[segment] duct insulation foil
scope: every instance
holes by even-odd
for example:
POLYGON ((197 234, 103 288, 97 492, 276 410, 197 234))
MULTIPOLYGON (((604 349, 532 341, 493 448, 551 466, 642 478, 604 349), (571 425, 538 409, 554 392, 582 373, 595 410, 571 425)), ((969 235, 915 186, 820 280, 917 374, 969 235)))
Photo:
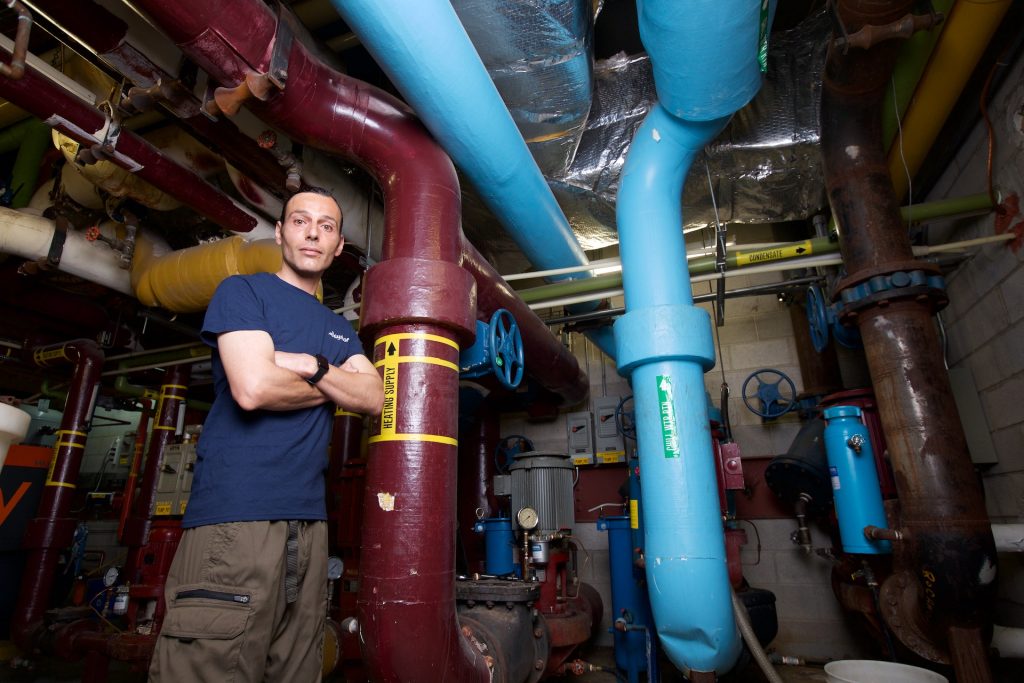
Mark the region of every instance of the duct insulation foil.
POLYGON ((590 0, 452 0, 452 4, 541 170, 546 175, 557 175, 565 172, 573 158, 588 117, 592 96, 592 6, 590 0))
POLYGON ((510 503, 513 518, 524 507, 532 507, 538 514, 537 533, 547 534, 574 527, 574 504, 573 489, 574 467, 569 456, 561 453, 533 451, 518 454, 510 467, 511 489, 510 503))
MULTIPOLYGON (((772 34, 763 86, 752 102, 736 113, 728 127, 705 149, 721 221, 731 223, 761 223, 807 219, 827 206, 819 150, 820 129, 819 118, 820 87, 830 26, 827 15, 818 12, 791 30, 772 34)), ((618 242, 612 218, 622 167, 635 134, 657 97, 649 57, 621 54, 595 64, 594 102, 573 163, 564 175, 550 178, 554 192, 586 250, 618 242)), ((688 231, 716 223, 703 159, 696 160, 685 183, 683 199, 684 226, 688 231)))

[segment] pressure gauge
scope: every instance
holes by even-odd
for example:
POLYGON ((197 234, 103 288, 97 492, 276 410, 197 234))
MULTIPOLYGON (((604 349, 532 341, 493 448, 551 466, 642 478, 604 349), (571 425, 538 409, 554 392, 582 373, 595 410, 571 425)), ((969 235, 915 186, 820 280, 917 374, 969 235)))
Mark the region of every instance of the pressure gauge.
POLYGON ((103 578, 103 585, 108 588, 115 585, 119 577, 119 569, 116 567, 110 567, 105 571, 103 578))
POLYGON ((539 520, 537 511, 531 507, 524 507, 519 510, 516 518, 519 526, 523 529, 529 531, 537 527, 539 520))
POLYGON ((330 556, 327 561, 327 578, 330 580, 337 580, 343 575, 343 561, 338 556, 330 556))

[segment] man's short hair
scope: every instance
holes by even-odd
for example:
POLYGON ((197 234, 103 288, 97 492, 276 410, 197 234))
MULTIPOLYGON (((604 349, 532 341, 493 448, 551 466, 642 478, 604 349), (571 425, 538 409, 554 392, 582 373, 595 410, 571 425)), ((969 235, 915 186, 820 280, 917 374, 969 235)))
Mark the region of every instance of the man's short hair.
POLYGON ((343 212, 338 201, 330 191, 322 187, 316 186, 304 186, 297 191, 292 193, 287 196, 282 206, 281 215, 278 221, 284 224, 287 217, 287 208, 292 198, 300 194, 311 193, 327 197, 332 199, 338 207, 340 220, 338 227, 340 231, 344 218, 343 212))

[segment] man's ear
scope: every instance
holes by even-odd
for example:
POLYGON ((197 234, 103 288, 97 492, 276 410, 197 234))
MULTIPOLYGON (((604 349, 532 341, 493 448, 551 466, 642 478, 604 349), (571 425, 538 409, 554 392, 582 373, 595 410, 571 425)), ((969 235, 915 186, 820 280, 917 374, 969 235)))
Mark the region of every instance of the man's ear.
POLYGON ((278 245, 282 245, 282 239, 281 235, 282 229, 282 223, 278 220, 275 225, 275 241, 278 245))
POLYGON ((335 252, 334 251, 334 256, 337 257, 341 254, 345 243, 345 239, 343 235, 340 240, 339 244, 335 252))

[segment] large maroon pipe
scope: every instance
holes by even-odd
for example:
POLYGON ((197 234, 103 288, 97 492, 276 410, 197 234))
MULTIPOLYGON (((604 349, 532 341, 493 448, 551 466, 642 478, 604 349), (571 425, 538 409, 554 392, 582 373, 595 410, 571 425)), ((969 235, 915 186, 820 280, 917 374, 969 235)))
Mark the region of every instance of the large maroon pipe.
MULTIPOLYGON (((499 413, 483 398, 477 410, 471 410, 470 421, 460 429, 458 463, 458 524, 459 536, 469 572, 484 573, 486 555, 483 535, 474 531, 473 527, 479 517, 494 517, 499 511, 493 491, 496 450, 499 440, 499 413)), ((467 410, 463 404, 461 411, 465 421, 467 410)))
MULTIPOLYGON (((256 218, 236 206, 229 197, 213 187, 200 177, 169 159, 156 148, 131 132, 122 130, 117 141, 115 163, 136 172, 141 178, 162 189, 177 200, 194 208, 197 212, 226 229, 239 232, 250 232, 257 224, 256 218)), ((90 147, 100 142, 93 136, 105 126, 105 116, 96 109, 41 75, 30 65, 21 79, 16 80, 0 77, 0 96, 34 115, 79 142, 90 147)))
POLYGON ((51 462, 37 514, 27 527, 23 546, 30 549, 16 607, 11 624, 11 638, 24 652, 34 651, 48 604, 60 551, 72 543, 76 521, 69 513, 78 478, 89 426, 102 370, 103 354, 95 342, 86 338, 62 344, 33 349, 33 362, 44 368, 66 363, 74 363, 74 371, 51 462))
MULTIPOLYGON (((460 191, 453 165, 414 116, 396 99, 328 68, 296 41, 289 52, 287 88, 252 109, 302 143, 352 159, 366 168, 382 187, 385 199, 384 260, 367 274, 361 332, 375 338, 375 359, 383 363, 390 417, 375 422, 368 463, 359 600, 361 637, 369 671, 379 681, 486 681, 491 678, 481 654, 461 633, 454 610, 454 541, 458 371, 458 347, 474 335, 476 303, 472 278, 460 268, 460 191)), ((138 3, 195 62, 226 86, 241 83, 247 71, 263 73, 275 39, 276 17, 257 0, 196 0, 174 3, 144 0, 138 3)))
MULTIPOLYGON (((991 681, 986 658, 973 656, 983 650, 979 635, 990 623, 989 609, 994 592, 996 554, 980 486, 971 462, 932 318, 933 302, 923 290, 894 284, 892 289, 870 297, 855 293, 862 305, 855 314, 864 345, 899 496, 899 523, 904 539, 893 544, 895 573, 882 588, 883 615, 894 633, 911 649, 934 661, 953 661, 959 681, 991 681)), ((841 248, 849 275, 840 286, 853 287, 873 278, 903 271, 928 270, 929 266, 914 261, 907 232, 901 221, 881 141, 880 106, 889 82, 898 43, 891 41, 867 50, 829 50, 822 97, 822 143, 829 200, 843 234, 841 248)), ((838 15, 847 32, 892 21, 912 10, 912 0, 885 3, 862 0, 840 0, 838 15)))
MULTIPOLYGON (((63 0, 35 0, 32 5, 65 30, 73 29, 75 37, 116 68, 137 87, 149 88, 159 83, 166 85, 175 79, 126 42, 128 27, 124 21, 92 0, 79 0, 71 4, 63 0)), ((247 176, 268 190, 280 195, 284 192, 285 170, 269 152, 260 148, 253 139, 244 134, 232 123, 223 118, 212 120, 199 112, 200 102, 191 98, 184 107, 196 113, 182 118, 183 123, 247 176)))

